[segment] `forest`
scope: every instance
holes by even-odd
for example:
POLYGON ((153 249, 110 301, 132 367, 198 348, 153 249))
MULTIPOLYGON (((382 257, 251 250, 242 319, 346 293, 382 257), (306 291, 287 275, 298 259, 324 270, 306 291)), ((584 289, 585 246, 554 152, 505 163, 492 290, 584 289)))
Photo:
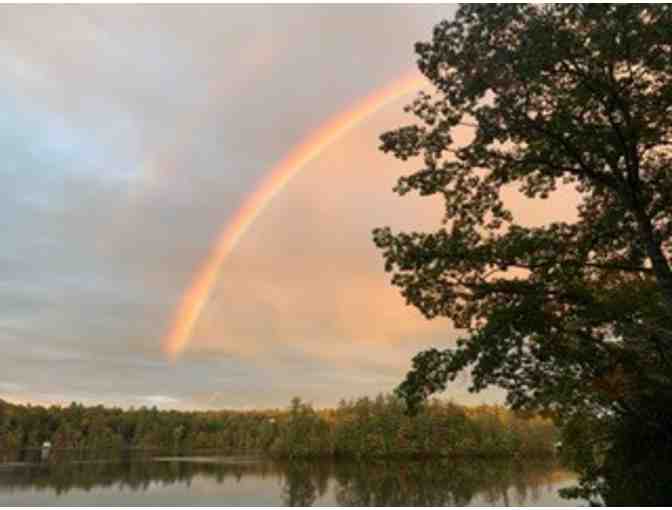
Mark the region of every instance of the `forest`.
POLYGON ((39 448, 48 440, 54 450, 156 450, 176 452, 207 450, 222 452, 256 452, 279 458, 331 457, 336 458, 444 457, 459 456, 490 457, 536 457, 553 455, 559 434, 550 420, 536 416, 523 416, 500 406, 467 407, 434 398, 417 414, 409 416, 402 400, 392 395, 380 395, 375 398, 364 397, 353 400, 342 400, 336 408, 316 409, 296 396, 286 409, 251 411, 178 411, 144 407, 126 410, 101 406, 88 407, 74 402, 67 407, 51 406, 16 405, 0 400, 0 452, 10 452, 22 449, 39 448))

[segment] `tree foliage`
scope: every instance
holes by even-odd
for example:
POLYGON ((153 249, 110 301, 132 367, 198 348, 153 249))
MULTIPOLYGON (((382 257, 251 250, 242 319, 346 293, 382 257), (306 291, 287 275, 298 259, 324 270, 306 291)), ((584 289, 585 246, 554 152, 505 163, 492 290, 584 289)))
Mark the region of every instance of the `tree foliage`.
POLYGON ((416 417, 405 416, 403 403, 396 397, 382 395, 373 400, 367 397, 341 403, 337 408, 316 410, 296 397, 287 410, 178 412, 144 408, 129 410, 74 404, 64 407, 21 406, 0 402, 0 452, 41 447, 48 440, 56 450, 88 451, 106 449, 111 451, 154 450, 181 452, 204 450, 265 453, 280 458, 336 457, 343 458, 438 457, 472 456, 489 457, 538 456, 552 454, 558 431, 548 420, 519 416, 500 407, 465 408, 448 402, 435 401, 416 417))
POLYGON ((412 370, 398 390, 412 409, 468 368, 472 374, 474 391, 495 384, 508 390, 508 403, 519 409, 543 409, 564 422, 592 416, 644 417, 664 444, 672 445, 672 355, 672 79, 672 8, 667 5, 515 5, 461 5, 454 20, 437 24, 430 42, 417 43, 418 67, 437 89, 434 94, 423 93, 406 109, 417 117, 417 123, 383 134, 381 149, 403 160, 418 157, 420 169, 399 179, 396 190, 401 196, 409 192, 443 197, 445 205, 444 225, 435 232, 393 232, 388 227, 374 230, 374 239, 405 298, 429 318, 446 317, 467 333, 450 349, 431 349, 415 356, 412 370), (580 199, 575 220, 555 221, 531 228, 516 218, 502 196, 512 186, 528 199, 544 200, 555 194, 576 193, 580 199), (471 132, 467 142, 455 135, 458 130, 471 132))

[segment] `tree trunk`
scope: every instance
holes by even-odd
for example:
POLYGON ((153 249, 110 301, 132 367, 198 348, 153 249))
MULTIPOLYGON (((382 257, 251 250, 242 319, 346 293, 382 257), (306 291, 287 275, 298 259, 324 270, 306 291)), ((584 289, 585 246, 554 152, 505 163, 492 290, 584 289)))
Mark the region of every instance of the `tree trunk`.
POLYGON ((637 207, 635 213, 640 232, 644 241, 647 253, 651 262, 653 271, 667 307, 667 315, 672 317, 672 270, 661 248, 661 243, 657 240, 652 227, 650 219, 641 208, 637 207))

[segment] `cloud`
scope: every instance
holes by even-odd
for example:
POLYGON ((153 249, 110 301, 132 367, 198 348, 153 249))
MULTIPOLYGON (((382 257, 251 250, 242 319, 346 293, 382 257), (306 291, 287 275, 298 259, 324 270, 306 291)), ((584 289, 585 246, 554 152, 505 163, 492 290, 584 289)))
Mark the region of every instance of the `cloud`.
POLYGON ((23 390, 24 388, 22 385, 7 381, 0 381, 0 391, 10 393, 15 393, 23 390))
POLYGON ((150 395, 146 396, 141 396, 134 398, 140 403, 154 406, 174 406, 180 402, 180 400, 176 398, 164 395, 150 395))
MULTIPOLYGON (((334 404, 342 397, 391 390, 401 379, 414 352, 429 345, 450 345, 456 334, 446 321, 427 321, 392 289, 369 232, 384 223, 401 228, 429 228, 440 220, 440 204, 433 200, 399 199, 390 190, 398 174, 409 169, 377 151, 379 133, 411 120, 401 113, 402 100, 369 119, 302 172, 270 205, 223 267, 215 293, 199 323, 190 349, 176 365, 166 361, 160 343, 178 298, 218 232, 265 173, 310 132, 354 102, 413 67, 412 44, 429 36, 432 25, 455 10, 453 6, 221 6, 4 6, 0 7, 2 98, 0 216, 4 242, 0 260, 0 330, 2 394, 25 400, 172 406, 280 406, 298 394, 320 405, 334 404)), ((454 394, 469 399, 461 385, 454 394)))

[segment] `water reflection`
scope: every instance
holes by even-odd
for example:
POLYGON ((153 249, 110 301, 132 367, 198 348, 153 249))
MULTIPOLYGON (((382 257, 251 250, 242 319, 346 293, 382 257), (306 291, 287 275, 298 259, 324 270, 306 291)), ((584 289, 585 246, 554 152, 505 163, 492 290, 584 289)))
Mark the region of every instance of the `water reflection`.
POLYGON ((564 503, 555 496, 557 488, 573 481, 573 475, 552 462, 467 461, 445 460, 438 462, 405 461, 383 462, 277 462, 262 458, 240 457, 163 457, 155 455, 133 455, 98 457, 70 455, 54 452, 46 462, 26 456, 6 460, 0 467, 0 498, 12 496, 11 504, 44 504, 36 495, 56 495, 56 499, 47 500, 49 504, 83 504, 87 493, 94 490, 98 502, 103 494, 111 504, 161 504, 264 505, 309 506, 316 505, 371 506, 518 505, 555 505, 564 503))

